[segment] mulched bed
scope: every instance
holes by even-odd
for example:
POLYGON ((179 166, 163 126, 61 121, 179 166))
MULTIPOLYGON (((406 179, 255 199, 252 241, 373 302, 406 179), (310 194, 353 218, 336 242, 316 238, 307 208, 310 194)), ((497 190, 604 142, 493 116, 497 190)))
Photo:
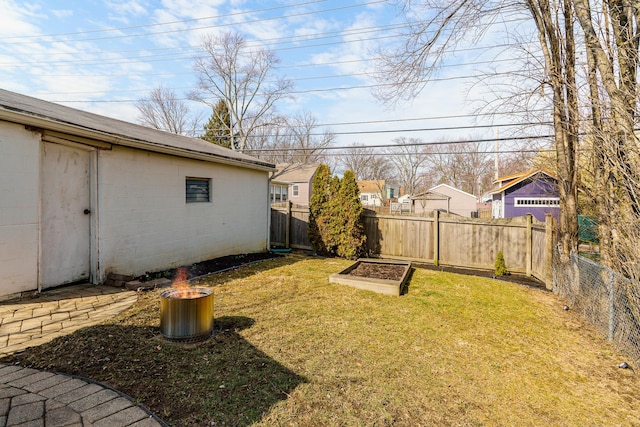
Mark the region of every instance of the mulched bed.
POLYGON ((403 275, 405 270, 405 266, 392 265, 386 264, 380 264, 368 262, 362 262, 354 269, 347 274, 360 277, 374 278, 379 279, 398 281, 402 280, 403 275))
POLYGON ((489 270, 461 268, 449 266, 434 266, 433 264, 425 263, 415 263, 411 263, 414 267, 438 271, 481 277, 492 278, 503 281, 508 282, 543 290, 547 290, 544 283, 534 277, 529 277, 519 274, 510 274, 499 277, 494 277, 494 272, 489 270))
POLYGON ((233 255, 217 258, 159 272, 149 273, 136 279, 143 282, 159 278, 165 278, 173 280, 180 274, 181 280, 187 280, 208 274, 227 270, 240 267, 254 262, 282 257, 283 255, 267 252, 257 253, 233 255))
MULTIPOLYGON (((226 256, 160 272, 150 273, 138 278, 142 282, 158 278, 166 278, 171 280, 176 279, 179 269, 184 276, 180 277, 186 280, 208 274, 235 268, 258 261, 281 257, 285 255, 267 252, 226 256)), ((403 266, 380 264, 362 263, 348 274, 357 276, 393 280, 400 280, 404 270, 403 266)), ((422 263, 412 262, 413 267, 481 277, 493 278, 493 271, 476 269, 460 268, 448 266, 435 266, 429 263, 422 263)), ((545 290, 545 284, 537 279, 518 274, 510 274, 496 279, 545 290)))

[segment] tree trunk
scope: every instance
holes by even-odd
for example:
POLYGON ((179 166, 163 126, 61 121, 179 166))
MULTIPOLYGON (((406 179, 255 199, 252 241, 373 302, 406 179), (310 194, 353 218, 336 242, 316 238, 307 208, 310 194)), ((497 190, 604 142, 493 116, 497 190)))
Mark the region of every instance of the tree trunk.
POLYGON ((547 0, 527 0, 527 5, 535 21, 548 72, 547 83, 551 85, 553 96, 553 117, 560 206, 560 213, 558 225, 562 260, 567 261, 570 254, 577 251, 578 242, 577 199, 578 177, 577 158, 578 142, 578 112, 577 90, 575 78, 575 45, 573 35, 573 10, 571 2, 567 0, 562 3, 562 17, 557 16, 547 0))

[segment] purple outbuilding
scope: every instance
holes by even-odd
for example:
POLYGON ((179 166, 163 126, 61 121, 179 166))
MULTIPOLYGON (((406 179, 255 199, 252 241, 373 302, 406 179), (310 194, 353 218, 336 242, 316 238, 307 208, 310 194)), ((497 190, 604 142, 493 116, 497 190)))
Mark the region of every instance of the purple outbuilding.
POLYGON ((560 210, 560 202, 557 178, 545 170, 534 170, 496 179, 497 189, 489 193, 492 197, 492 218, 510 218, 530 214, 540 221, 545 221, 545 214, 552 214, 557 220, 560 210))

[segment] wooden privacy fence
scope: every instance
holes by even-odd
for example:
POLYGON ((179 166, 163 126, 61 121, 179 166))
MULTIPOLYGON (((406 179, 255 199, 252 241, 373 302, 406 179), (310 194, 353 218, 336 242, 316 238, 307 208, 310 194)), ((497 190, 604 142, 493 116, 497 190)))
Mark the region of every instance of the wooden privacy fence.
POLYGON ((509 271, 533 276, 551 285, 551 268, 554 240, 552 216, 548 216, 545 223, 538 222, 531 216, 503 219, 478 219, 449 215, 434 211, 434 216, 402 216, 365 214, 364 223, 367 239, 367 250, 371 254, 387 257, 403 258, 442 265, 493 270, 498 251, 502 251, 509 271))
POLYGON ((305 206, 301 206, 293 205, 289 202, 282 204, 272 204, 271 209, 271 217, 270 240, 272 246, 283 246, 281 247, 309 250, 313 249, 310 243, 308 236, 309 208, 305 206))
MULTIPOLYGON (((364 214, 364 227, 367 238, 366 249, 370 256, 390 257, 458 267, 493 270, 497 252, 502 250, 508 271, 534 276, 551 287, 552 254, 555 240, 553 219, 549 214, 545 223, 536 221, 531 215, 516 218, 500 219, 478 219, 446 214, 434 211, 432 216, 403 216, 368 213, 364 214)), ((293 207, 289 204, 282 207, 271 207, 271 245, 305 249, 312 249, 308 239, 308 207, 293 207)))

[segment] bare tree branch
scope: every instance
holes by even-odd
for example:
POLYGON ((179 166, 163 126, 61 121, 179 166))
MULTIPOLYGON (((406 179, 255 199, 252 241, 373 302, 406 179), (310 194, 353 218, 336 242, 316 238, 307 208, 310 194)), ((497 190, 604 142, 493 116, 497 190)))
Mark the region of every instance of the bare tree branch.
POLYGON ((188 136, 196 136, 199 119, 199 117, 193 117, 189 108, 176 94, 172 89, 162 86, 158 86, 150 92, 148 98, 136 101, 135 105, 139 112, 138 122, 143 125, 157 129, 188 136))
POLYGON ((249 136, 266 123, 262 119, 269 113, 273 113, 276 102, 288 96, 293 85, 292 81, 284 78, 276 78, 272 71, 279 61, 274 52, 266 50, 257 50, 249 48, 245 39, 237 33, 225 33, 220 35, 204 37, 202 41, 205 54, 195 59, 194 67, 198 75, 198 90, 191 93, 190 97, 214 108, 216 102, 221 99, 227 103, 231 117, 232 134, 237 136, 239 143, 234 149, 244 150, 249 136))
POLYGON ((408 139, 404 137, 399 137, 393 141, 398 145, 390 150, 390 160, 395 166, 399 183, 404 189, 405 193, 415 195, 420 189, 420 183, 423 167, 428 159, 427 154, 422 146, 416 145, 406 145, 420 143, 421 139, 413 138, 408 139))

